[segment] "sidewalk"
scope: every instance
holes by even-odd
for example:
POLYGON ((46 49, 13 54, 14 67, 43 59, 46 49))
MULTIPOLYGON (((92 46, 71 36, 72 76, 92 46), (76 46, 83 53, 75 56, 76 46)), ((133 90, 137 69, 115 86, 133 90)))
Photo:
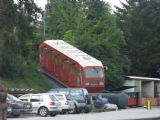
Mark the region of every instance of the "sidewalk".
POLYGON ((120 116, 119 114, 119 116, 120 120, 160 120, 160 106, 152 106, 151 110, 147 110, 147 108, 140 107, 134 108, 128 108, 125 110, 119 111, 120 116))

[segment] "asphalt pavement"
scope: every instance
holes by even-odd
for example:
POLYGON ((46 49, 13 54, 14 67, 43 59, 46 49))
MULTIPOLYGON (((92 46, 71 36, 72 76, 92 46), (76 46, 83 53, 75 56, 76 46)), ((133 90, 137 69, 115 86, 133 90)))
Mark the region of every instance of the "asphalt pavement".
POLYGON ((8 118, 8 120, 160 120, 160 106, 158 107, 152 107, 152 109, 151 110, 147 110, 147 109, 142 107, 134 108, 129 108, 116 111, 104 112, 93 112, 86 114, 87 113, 79 114, 74 114, 58 115, 54 117, 49 117, 51 116, 45 117, 40 117, 36 115, 22 115, 21 117, 17 118, 8 118))

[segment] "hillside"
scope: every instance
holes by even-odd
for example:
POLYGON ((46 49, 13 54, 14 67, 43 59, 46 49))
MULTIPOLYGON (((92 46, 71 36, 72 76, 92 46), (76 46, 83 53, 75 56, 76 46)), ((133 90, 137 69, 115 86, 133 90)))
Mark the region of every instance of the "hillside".
POLYGON ((41 92, 45 92, 49 90, 51 88, 52 88, 53 85, 52 85, 46 81, 39 71, 37 70, 39 69, 35 70, 33 69, 29 71, 27 76, 24 78, 20 78, 12 79, 4 78, 0 77, 0 83, 4 85, 7 88, 15 88, 34 89, 41 92))

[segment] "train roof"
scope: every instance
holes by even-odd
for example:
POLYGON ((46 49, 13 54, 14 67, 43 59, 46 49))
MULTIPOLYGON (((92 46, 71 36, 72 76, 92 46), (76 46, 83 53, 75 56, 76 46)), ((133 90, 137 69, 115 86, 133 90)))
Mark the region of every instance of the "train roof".
POLYGON ((71 45, 66 42, 62 40, 48 40, 44 41, 44 43, 60 52, 67 56, 71 59, 72 59, 78 63, 83 67, 90 66, 103 66, 101 62, 101 61, 98 60, 84 52, 71 45))

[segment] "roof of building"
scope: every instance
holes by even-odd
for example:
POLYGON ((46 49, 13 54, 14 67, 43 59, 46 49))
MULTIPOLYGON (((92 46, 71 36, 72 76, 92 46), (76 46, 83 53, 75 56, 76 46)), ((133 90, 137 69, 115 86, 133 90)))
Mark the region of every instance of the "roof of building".
POLYGON ((160 83, 160 78, 154 78, 146 77, 132 76, 126 76, 126 78, 128 78, 132 80, 136 80, 147 81, 159 81, 160 83))
MULTIPOLYGON (((135 88, 137 86, 123 86, 119 87, 107 90, 110 91, 120 91, 132 88, 135 88)), ((106 91, 106 92, 107 92, 107 91, 106 91)))
POLYGON ((84 67, 89 66, 103 66, 101 62, 102 61, 100 61, 84 52, 69 44, 62 40, 46 40, 44 43, 50 46, 58 51, 59 51, 70 58, 77 62, 82 66, 84 67))

